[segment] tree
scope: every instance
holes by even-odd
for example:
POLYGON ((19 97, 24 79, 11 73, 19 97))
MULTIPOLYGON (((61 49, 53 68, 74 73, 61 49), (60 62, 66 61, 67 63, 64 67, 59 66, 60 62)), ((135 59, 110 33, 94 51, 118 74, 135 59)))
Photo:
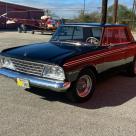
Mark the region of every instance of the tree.
POLYGON ((55 13, 48 9, 46 10, 44 10, 44 14, 48 16, 55 17, 57 16, 55 13))
MULTIPOLYGON (((127 6, 119 4, 118 7, 118 11, 117 22, 123 24, 127 24, 132 25, 132 23, 133 23, 131 19, 133 15, 135 20, 136 20, 136 16, 132 11, 132 9, 129 9, 127 6)), ((72 20, 69 21, 74 22, 100 22, 101 18, 101 13, 97 12, 86 13, 84 14, 85 13, 81 10, 78 17, 76 17, 72 20)), ((114 10, 114 5, 110 5, 112 6, 108 7, 107 23, 115 23, 113 22, 114 10)))
POLYGON ((78 17, 74 18, 73 21, 74 22, 99 22, 100 20, 100 14, 97 12, 85 13, 83 12, 85 11, 81 10, 78 17))
MULTIPOLYGON (((129 24, 129 23, 131 20, 132 14, 133 16, 132 10, 127 7, 127 6, 119 4, 118 6, 118 10, 117 21, 118 23, 122 23, 129 24)), ((108 21, 109 23, 113 23, 114 8, 114 5, 113 5, 109 7, 108 10, 108 21)))

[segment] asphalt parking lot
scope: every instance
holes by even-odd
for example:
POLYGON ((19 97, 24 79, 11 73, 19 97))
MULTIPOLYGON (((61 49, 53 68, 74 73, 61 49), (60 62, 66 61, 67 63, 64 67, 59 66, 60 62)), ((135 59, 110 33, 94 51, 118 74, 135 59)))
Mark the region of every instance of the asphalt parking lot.
MULTIPOLYGON (((10 79, 5 78, 0 76, 0 136, 136 136, 136 78, 131 78, 124 75, 126 74, 115 74, 107 77, 103 77, 97 84, 96 90, 91 100, 85 103, 81 104, 73 104, 68 102, 63 94, 46 91, 37 89, 33 90, 24 90, 16 85, 16 83, 10 79)), ((18 46, 24 44, 48 41, 50 37, 49 35, 43 35, 37 34, 33 35, 29 33, 25 34, 20 34, 16 32, 0 32, 0 50, 10 47, 18 46)))

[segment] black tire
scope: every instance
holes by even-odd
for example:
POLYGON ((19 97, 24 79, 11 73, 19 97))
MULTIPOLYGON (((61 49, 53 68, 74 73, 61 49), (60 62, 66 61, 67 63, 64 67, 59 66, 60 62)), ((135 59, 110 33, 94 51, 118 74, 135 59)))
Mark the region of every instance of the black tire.
POLYGON ((45 34, 44 33, 43 29, 41 32, 41 35, 45 34))
POLYGON ((35 32, 33 29, 31 33, 34 34, 35 32))
POLYGON ((27 33, 27 26, 23 24, 20 25, 20 26, 23 32, 26 33, 27 33))
POLYGON ((18 32, 21 33, 22 33, 22 30, 19 26, 18 28, 18 32))
POLYGON ((135 77, 136 75, 136 57, 134 60, 129 66, 127 70, 128 74, 132 77, 135 77))
POLYGON ((90 99, 93 94, 95 90, 96 80, 95 74, 90 70, 86 69, 87 70, 82 71, 79 75, 76 81, 72 83, 71 87, 70 87, 66 93, 68 98, 71 102, 84 102, 90 99), (88 84, 88 80, 89 82, 89 84, 88 84), (83 80, 85 81, 80 81, 83 80), (90 85, 91 86, 87 86, 89 85, 90 85), (87 91, 85 90, 88 89, 87 91))

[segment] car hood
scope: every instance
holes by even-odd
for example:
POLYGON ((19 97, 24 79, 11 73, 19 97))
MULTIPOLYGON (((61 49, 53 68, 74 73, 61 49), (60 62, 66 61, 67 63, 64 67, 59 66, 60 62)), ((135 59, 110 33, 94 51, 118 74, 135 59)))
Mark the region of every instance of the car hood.
POLYGON ((68 59, 74 56, 76 56, 82 54, 91 50, 96 50, 96 49, 81 47, 77 47, 65 44, 59 43, 53 43, 50 42, 46 43, 39 43, 27 45, 19 47, 12 48, 4 50, 3 50, 2 54, 6 56, 13 57, 15 58, 28 60, 41 62, 48 63, 52 63, 60 65, 64 63, 66 59, 68 59))

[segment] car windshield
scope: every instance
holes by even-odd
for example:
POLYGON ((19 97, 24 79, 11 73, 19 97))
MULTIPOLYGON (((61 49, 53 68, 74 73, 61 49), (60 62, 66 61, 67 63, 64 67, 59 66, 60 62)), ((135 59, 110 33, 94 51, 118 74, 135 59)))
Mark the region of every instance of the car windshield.
POLYGON ((86 43, 89 38, 92 38, 97 40, 100 41, 102 32, 102 28, 100 27, 83 26, 60 26, 57 30, 55 34, 53 36, 50 41, 53 42, 53 41, 68 42, 68 41, 71 42, 77 42, 86 43))

